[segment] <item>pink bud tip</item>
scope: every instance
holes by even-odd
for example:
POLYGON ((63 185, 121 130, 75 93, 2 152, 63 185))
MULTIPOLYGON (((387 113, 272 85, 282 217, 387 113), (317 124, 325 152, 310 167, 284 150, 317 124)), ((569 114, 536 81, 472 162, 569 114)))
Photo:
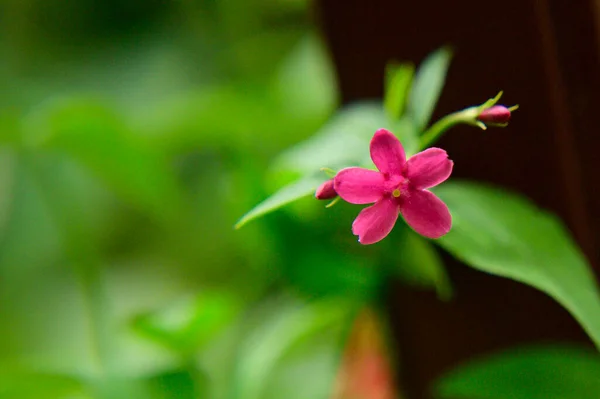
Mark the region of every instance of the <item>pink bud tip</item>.
POLYGON ((504 106, 500 105, 496 105, 482 111, 477 118, 477 120, 491 126, 497 125, 498 126, 502 126, 506 125, 510 121, 511 115, 511 110, 504 106))
POLYGON ((327 200, 335 198, 338 195, 334 187, 334 181, 335 180, 331 179, 325 182, 319 186, 317 190, 316 189, 315 197, 320 200, 327 200))

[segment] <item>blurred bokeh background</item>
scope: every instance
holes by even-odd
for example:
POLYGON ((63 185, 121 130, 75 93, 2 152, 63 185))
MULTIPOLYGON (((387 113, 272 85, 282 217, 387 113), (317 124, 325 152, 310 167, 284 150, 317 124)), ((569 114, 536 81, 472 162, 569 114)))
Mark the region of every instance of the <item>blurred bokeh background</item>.
MULTIPOLYGON (((598 89, 598 5, 593 0, 570 5, 560 1, 504 1, 501 6, 473 1, 436 3, 393 0, 362 1, 254 0, 1 0, 0 15, 0 398, 49 398, 160 398, 261 399, 426 397, 432 380, 470 357, 531 342, 567 341, 590 346, 589 340, 567 311, 534 289, 471 270, 432 247, 398 248, 393 237, 374 249, 357 245, 349 227, 357 209, 344 203, 327 210, 310 197, 237 230, 232 227, 244 213, 294 176, 271 165, 279 152, 317 132, 340 105, 382 96, 385 65, 390 60, 421 61, 430 51, 450 43, 456 52, 435 117, 481 102, 503 89, 507 103, 520 103, 521 109, 508 129, 483 133, 461 126, 440 141, 455 161, 455 175, 494 183, 517 190, 563 218, 596 268, 600 236, 595 230, 600 200, 597 193, 595 115, 598 89), (449 274, 435 274, 437 293, 429 282, 401 271, 408 254, 442 259, 449 274)), ((398 225, 394 236, 410 243, 412 232, 398 225)))

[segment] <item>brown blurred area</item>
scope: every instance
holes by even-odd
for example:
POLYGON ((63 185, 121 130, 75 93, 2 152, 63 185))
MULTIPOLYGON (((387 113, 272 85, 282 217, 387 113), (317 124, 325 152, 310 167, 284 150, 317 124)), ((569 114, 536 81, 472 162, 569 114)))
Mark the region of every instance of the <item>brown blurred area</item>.
MULTIPOLYGON (((600 68, 598 43, 600 3, 589 0, 571 2, 563 1, 510 0, 499 2, 466 1, 322 0, 318 4, 318 16, 336 66, 344 103, 382 96, 384 65, 391 60, 407 60, 418 63, 431 51, 443 45, 452 45, 455 56, 434 119, 467 106, 478 104, 504 90, 503 105, 521 105, 508 128, 482 132, 470 127, 456 127, 437 144, 447 150, 455 163, 454 178, 468 178, 490 183, 523 193, 540 206, 556 213, 565 221, 598 274, 600 254, 600 234, 596 227, 600 219, 600 194, 596 152, 600 141, 597 125, 600 68)), ((589 340, 571 316, 549 297, 521 284, 480 273, 446 256, 450 275, 455 287, 455 298, 448 303, 439 302, 434 295, 416 292, 398 284, 393 286, 389 296, 389 309, 402 363, 411 366, 400 371, 402 388, 412 397, 427 397, 426 386, 444 371, 471 357, 522 344, 543 341, 565 341, 589 344, 589 340)))

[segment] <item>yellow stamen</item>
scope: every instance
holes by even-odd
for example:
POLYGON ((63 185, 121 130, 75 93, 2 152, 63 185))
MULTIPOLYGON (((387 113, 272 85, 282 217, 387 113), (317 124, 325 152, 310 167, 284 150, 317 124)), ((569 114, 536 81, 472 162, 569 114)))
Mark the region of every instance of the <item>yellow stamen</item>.
POLYGON ((400 197, 401 194, 399 189, 397 189, 393 191, 392 194, 393 196, 397 198, 400 197))

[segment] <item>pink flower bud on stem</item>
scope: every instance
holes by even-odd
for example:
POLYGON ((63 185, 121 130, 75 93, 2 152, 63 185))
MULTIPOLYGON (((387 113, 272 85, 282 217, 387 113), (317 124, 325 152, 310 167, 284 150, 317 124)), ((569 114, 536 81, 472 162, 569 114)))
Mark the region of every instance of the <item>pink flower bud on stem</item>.
POLYGON ((517 105, 509 108, 501 105, 495 105, 491 107, 486 109, 485 109, 478 115, 477 120, 489 126, 503 127, 507 126, 510 120, 511 116, 511 112, 519 108, 517 105))
POLYGON ((338 195, 334 187, 334 179, 329 179, 320 185, 316 190, 315 197, 320 200, 328 200, 336 198, 338 195))
POLYGON ((439 120, 427 129, 422 135, 420 139, 420 149, 424 149, 428 147, 433 143, 446 131, 454 126, 462 123, 476 126, 485 131, 488 126, 497 127, 503 127, 507 126, 510 120, 512 112, 519 108, 518 105, 507 107, 500 105, 496 105, 503 93, 501 90, 495 97, 489 99, 481 105, 470 107, 454 113, 447 115, 439 120))

